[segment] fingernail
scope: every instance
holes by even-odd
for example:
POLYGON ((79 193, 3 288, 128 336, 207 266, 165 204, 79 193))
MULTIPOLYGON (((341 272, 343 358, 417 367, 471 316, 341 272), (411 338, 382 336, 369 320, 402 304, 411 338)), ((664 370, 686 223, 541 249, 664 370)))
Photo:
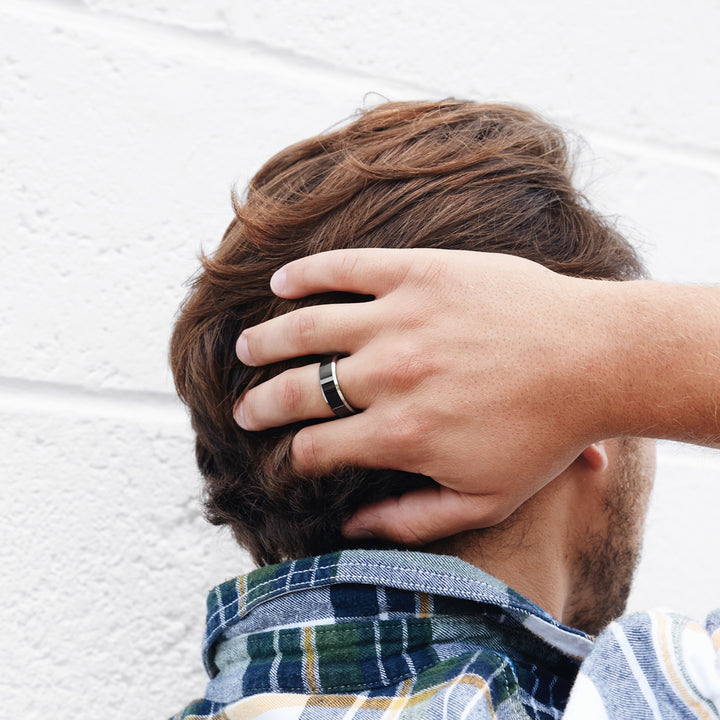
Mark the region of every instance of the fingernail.
POLYGON ((241 428, 246 429, 245 424, 245 419, 243 410, 242 403, 238 403, 235 408, 234 413, 234 417, 235 421, 241 428))
POLYGON ((272 275, 270 282, 271 290, 277 295, 284 293, 286 289, 287 275, 285 268, 281 268, 272 275))
POLYGON ((240 361, 246 364, 250 363, 250 359, 247 339, 244 333, 239 337, 236 347, 236 353, 240 361))
POLYGON ((369 530, 365 528, 357 527, 348 527, 343 530, 344 536, 349 539, 372 539, 376 536, 369 530))

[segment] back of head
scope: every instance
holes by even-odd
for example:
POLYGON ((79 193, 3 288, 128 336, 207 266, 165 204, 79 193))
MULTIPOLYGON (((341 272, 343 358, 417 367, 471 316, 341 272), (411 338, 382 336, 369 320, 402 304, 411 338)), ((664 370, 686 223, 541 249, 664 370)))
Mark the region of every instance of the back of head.
POLYGON ((328 294, 298 301, 277 299, 268 288, 271 274, 288 261, 324 250, 361 247, 438 248, 499 252, 522 256, 567 275, 620 280, 641 277, 644 271, 634 249, 589 207, 572 185, 566 145, 561 131, 529 111, 510 106, 448 101, 437 103, 388 103, 362 113, 350 124, 287 148, 268 161, 251 181, 244 201, 234 197, 236 215, 214 256, 205 258, 179 314, 171 342, 170 357, 178 393, 190 409, 197 440, 195 453, 206 484, 206 512, 211 523, 228 524, 259 565, 346 548, 339 528, 359 505, 432 482, 428 478, 403 472, 342 468, 331 476, 301 477, 291 467, 289 452, 292 438, 302 424, 252 433, 241 430, 232 419, 233 403, 249 388, 290 367, 319 360, 306 357, 261 368, 246 367, 235 358, 235 341, 243 329, 303 305, 368 298, 328 294))

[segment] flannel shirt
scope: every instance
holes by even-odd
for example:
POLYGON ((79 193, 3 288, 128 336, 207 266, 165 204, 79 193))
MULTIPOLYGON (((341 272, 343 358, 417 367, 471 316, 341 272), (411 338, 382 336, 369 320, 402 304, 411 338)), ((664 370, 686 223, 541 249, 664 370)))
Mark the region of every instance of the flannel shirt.
POLYGON ((581 662, 593 645, 587 635, 565 627, 528 600, 484 572, 456 558, 414 552, 353 550, 262 568, 219 586, 208 597, 208 620, 203 652, 206 669, 210 677, 204 699, 189 705, 176 719, 248 720, 252 718, 377 720, 381 718, 559 718, 581 662))
MULTIPOLYGON (((714 692, 718 692, 717 668, 708 665, 707 644, 720 646, 720 631, 703 637, 704 677, 696 672, 689 683, 676 654, 665 652, 672 673, 663 675, 662 650, 667 651, 667 628, 663 628, 664 646, 656 648, 647 631, 653 627, 645 615, 632 616, 612 625, 597 641, 562 624, 498 580, 457 558, 413 552, 352 550, 262 568, 218 586, 210 593, 203 657, 210 679, 204 697, 174 716, 173 720, 413 720, 489 718, 561 718, 567 704, 567 720, 652 719, 683 717, 717 718, 711 675, 715 672, 714 692)), ((688 629, 681 623, 669 633, 676 640, 688 629)), ((692 640, 700 638, 693 627, 692 640)))

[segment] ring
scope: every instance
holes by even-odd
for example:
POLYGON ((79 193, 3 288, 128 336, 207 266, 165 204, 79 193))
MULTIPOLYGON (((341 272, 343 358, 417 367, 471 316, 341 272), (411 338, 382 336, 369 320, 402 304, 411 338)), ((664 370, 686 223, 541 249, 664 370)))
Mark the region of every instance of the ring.
POLYGON ((331 358, 325 360, 320 364, 319 373, 321 391, 326 402, 336 416, 341 418, 356 414, 358 411, 348 404, 344 396, 339 385, 337 377, 336 366, 340 355, 336 355, 331 358))

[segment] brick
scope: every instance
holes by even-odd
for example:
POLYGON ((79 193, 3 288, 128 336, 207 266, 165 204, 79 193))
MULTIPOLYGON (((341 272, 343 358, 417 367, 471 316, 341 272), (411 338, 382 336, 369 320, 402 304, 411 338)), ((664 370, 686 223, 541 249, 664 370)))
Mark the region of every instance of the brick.
POLYGON ((675 609, 699 620, 717 607, 720 594, 720 577, 717 572, 717 530, 716 509, 720 501, 720 464, 717 452, 670 443, 661 443, 658 454, 658 473, 648 515, 643 553, 629 603, 630 610, 664 607, 675 609))
POLYGON ((198 499, 200 486, 193 460, 189 431, 125 418, 1 412, 0 417, 0 477, 0 517, 2 524, 0 560, 3 588, 0 618, 4 631, 2 667, 4 699, 8 706, 22 707, 25 718, 68 717, 82 704, 84 717, 168 717, 202 692, 206 680, 198 651, 204 627, 205 595, 216 583, 250 568, 249 560, 225 535, 209 529, 201 515, 198 499))
POLYGON ((4 133, 0 147, 0 194, 11 201, 0 208, 5 252, 3 262, 5 281, 0 289, 0 346, 14 348, 0 359, 0 374, 96 387, 170 390, 165 356, 172 319, 185 292, 182 284, 198 267, 196 257, 201 247, 213 251, 231 217, 230 190, 235 180, 241 189, 256 169, 276 151, 299 138, 316 133, 362 105, 364 88, 354 83, 270 65, 226 48, 207 55, 205 45, 179 44, 172 38, 131 32, 126 28, 106 33, 98 20, 84 24, 76 13, 59 13, 49 18, 3 17, 0 32, 6 71, 2 103, 4 133), (52 58, 53 73, 48 73, 48 58, 52 58))
POLYGON ((375 0, 359 3, 348 0, 267 0, 241 3, 230 0, 182 2, 175 6, 155 0, 151 3, 87 0, 92 7, 196 29, 212 28, 238 39, 321 61, 345 70, 404 81, 432 96, 450 95, 508 100, 535 106, 578 127, 600 127, 634 137, 720 150, 716 129, 720 120, 720 101, 712 89, 720 72, 720 54, 715 50, 720 29, 720 7, 712 0, 689 0, 682 7, 666 2, 612 0, 594 5, 563 0, 539 3, 511 0, 501 3, 480 3, 470 0, 439 3, 428 0, 401 0, 391 3, 375 0))
POLYGON ((591 133, 588 138, 590 146, 581 175, 586 175, 580 183, 593 205, 609 216, 617 219, 619 230, 641 250, 653 278, 663 281, 714 284, 720 276, 720 207, 716 200, 720 193, 720 176, 708 164, 697 166, 681 156, 656 156, 642 148, 634 150, 632 146, 621 150, 608 145, 603 139, 594 139, 591 133))

